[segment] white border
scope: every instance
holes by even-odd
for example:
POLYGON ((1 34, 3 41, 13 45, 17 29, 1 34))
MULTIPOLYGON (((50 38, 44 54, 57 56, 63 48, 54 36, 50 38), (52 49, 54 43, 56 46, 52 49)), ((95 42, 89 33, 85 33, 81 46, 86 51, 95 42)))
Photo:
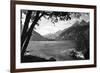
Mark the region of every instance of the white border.
POLYGON ((94 13, 93 9, 77 8, 63 7, 56 7, 46 6, 42 6, 28 5, 22 5, 18 4, 17 6, 16 4, 16 19, 15 17, 16 21, 15 24, 16 22, 16 69, 30 68, 34 68, 47 67, 53 67, 57 66, 55 67, 60 66, 68 66, 81 65, 94 64, 94 39, 93 41, 94 37, 94 13), (60 61, 56 62, 47 62, 33 63, 20 63, 20 11, 21 9, 36 10, 42 10, 57 11, 65 11, 69 12, 67 11, 72 12, 89 12, 90 14, 90 32, 91 30, 90 34, 91 38, 90 36, 90 60, 86 60, 76 61, 62 61, 58 62, 60 61))

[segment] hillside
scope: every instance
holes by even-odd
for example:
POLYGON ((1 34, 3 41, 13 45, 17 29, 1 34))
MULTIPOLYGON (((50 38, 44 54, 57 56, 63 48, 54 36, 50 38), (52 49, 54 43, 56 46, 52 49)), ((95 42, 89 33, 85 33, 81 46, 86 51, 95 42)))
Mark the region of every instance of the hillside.
POLYGON ((45 38, 42 36, 37 32, 33 30, 32 35, 30 40, 33 41, 46 41, 50 39, 45 38))
POLYGON ((89 23, 88 23, 83 20, 79 23, 79 22, 74 23, 73 26, 72 26, 68 28, 63 30, 61 34, 60 33, 59 37, 55 38, 57 39, 60 40, 58 39, 63 40, 76 40, 76 41, 84 39, 88 40, 89 38, 89 23))

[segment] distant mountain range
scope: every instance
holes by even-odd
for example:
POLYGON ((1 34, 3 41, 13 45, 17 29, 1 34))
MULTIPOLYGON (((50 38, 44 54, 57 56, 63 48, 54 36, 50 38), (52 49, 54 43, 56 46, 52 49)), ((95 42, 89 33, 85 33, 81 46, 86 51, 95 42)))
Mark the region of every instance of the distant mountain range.
POLYGON ((48 34, 43 36, 39 34, 39 33, 34 30, 33 30, 31 38, 32 41, 50 41, 57 40, 55 41, 64 40, 80 40, 84 39, 84 38, 88 40, 89 38, 89 22, 87 22, 83 20, 80 22, 76 21, 72 26, 63 30, 60 30, 55 33, 51 34, 48 34))
POLYGON ((56 39, 62 32, 62 30, 61 30, 57 31, 57 32, 44 35, 45 38, 52 39, 56 39))

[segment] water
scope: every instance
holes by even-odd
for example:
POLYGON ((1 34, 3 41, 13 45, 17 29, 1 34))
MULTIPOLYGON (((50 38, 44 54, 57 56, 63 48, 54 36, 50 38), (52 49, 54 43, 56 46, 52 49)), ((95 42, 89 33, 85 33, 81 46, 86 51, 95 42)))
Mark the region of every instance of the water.
POLYGON ((64 60, 72 60, 72 57, 69 56, 71 50, 75 49, 76 46, 75 41, 71 41, 70 40, 66 41, 30 41, 28 46, 27 50, 30 51, 30 54, 36 56, 42 57, 48 59, 52 57, 56 59, 57 60, 63 61, 64 60))

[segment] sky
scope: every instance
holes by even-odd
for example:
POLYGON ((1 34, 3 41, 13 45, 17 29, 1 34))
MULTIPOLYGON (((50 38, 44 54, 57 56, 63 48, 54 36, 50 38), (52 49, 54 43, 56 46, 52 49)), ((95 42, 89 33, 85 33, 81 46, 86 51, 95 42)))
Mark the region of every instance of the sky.
MULTIPOLYGON (((40 26, 35 26, 36 29, 34 30, 37 32, 43 36, 43 35, 52 34, 60 30, 64 30, 64 29, 69 27, 73 25, 76 21, 79 21, 84 20, 88 22, 89 20, 89 16, 87 16, 87 15, 83 13, 84 14, 82 14, 80 19, 72 18, 71 20, 65 21, 58 21, 58 22, 54 24, 49 20, 48 20, 43 17, 42 16, 41 20, 38 21, 39 25, 40 26)), ((22 24, 24 24, 25 19, 26 15, 24 14, 22 14, 22 24)), ((31 22, 28 24, 31 25, 31 22)))
POLYGON ((66 21, 58 21, 57 23, 53 24, 51 21, 44 18, 42 18, 40 22, 39 20, 39 26, 36 26, 36 31, 42 35, 46 35, 51 33, 52 34, 60 30, 64 30, 64 29, 69 27, 72 26, 72 25, 75 21, 75 19, 68 21, 64 22, 66 21))

